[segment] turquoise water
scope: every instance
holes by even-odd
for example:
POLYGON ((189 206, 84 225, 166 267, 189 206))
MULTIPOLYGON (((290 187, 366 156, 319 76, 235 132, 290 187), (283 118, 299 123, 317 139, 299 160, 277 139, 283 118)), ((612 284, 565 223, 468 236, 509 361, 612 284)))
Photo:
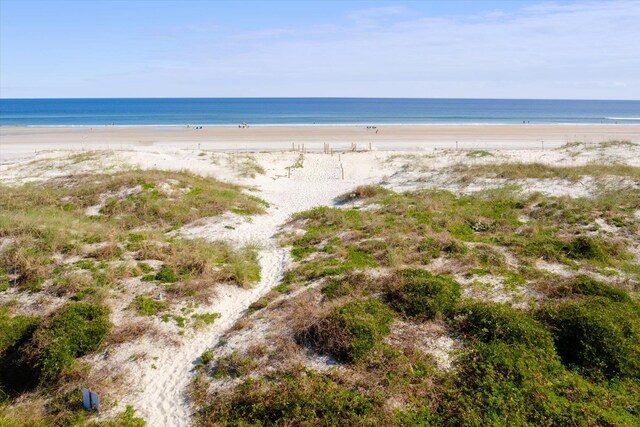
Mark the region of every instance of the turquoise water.
POLYGON ((245 122, 251 125, 374 124, 515 124, 526 122, 534 124, 575 123, 615 123, 640 124, 640 101, 550 100, 446 99, 333 98, 147 98, 143 99, 0 99, 0 126, 175 125, 236 125, 245 122))

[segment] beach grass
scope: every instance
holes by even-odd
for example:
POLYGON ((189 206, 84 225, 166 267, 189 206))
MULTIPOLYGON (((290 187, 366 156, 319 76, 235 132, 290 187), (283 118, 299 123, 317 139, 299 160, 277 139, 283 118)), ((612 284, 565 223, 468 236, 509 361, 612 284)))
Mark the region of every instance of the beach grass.
MULTIPOLYGON (((7 405, 26 393, 35 397, 29 401, 37 403, 37 398, 61 400, 57 407, 43 406, 37 417, 17 418, 0 416, 0 422, 20 424, 28 418, 35 425, 77 425, 85 419, 78 407, 76 398, 60 391, 69 389, 76 383, 72 373, 83 365, 75 359, 101 350, 107 343, 116 344, 115 335, 129 339, 139 338, 150 328, 138 328, 136 333, 111 332, 110 307, 131 292, 133 297, 127 311, 142 317, 172 313, 174 304, 207 302, 214 294, 216 285, 224 282, 247 288, 261 278, 255 246, 234 247, 225 242, 180 238, 176 230, 199 219, 217 216, 229 211, 240 211, 245 215, 262 214, 265 204, 257 197, 246 194, 243 188, 189 173, 133 170, 109 174, 78 174, 20 186, 1 186, 0 191, 0 275, 3 285, 0 292, 11 293, 18 303, 3 297, 0 319, 1 339, 0 358, 0 406, 15 415, 19 405, 7 405), (52 298, 64 302, 61 306, 53 305, 41 313, 19 315, 24 298, 45 301, 52 298)), ((174 316, 184 326, 189 322, 200 326, 212 323, 216 315, 174 316)), ((141 425, 142 420, 133 415, 133 409, 128 409, 117 417, 130 425, 141 425)))

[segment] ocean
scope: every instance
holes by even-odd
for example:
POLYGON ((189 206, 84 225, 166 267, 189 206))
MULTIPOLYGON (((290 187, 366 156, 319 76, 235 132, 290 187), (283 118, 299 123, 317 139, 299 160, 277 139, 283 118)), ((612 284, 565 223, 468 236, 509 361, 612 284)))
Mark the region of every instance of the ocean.
POLYGON ((0 126, 40 126, 157 125, 237 125, 244 123, 251 125, 319 125, 376 124, 569 124, 640 124, 640 101, 584 100, 447 99, 345 98, 144 98, 110 99, 0 99, 0 126))

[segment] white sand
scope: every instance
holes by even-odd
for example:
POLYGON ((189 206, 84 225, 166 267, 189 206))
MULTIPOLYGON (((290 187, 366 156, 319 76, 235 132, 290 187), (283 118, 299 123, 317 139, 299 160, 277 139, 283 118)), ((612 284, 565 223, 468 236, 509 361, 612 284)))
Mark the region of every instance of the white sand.
MULTIPOLYGON (((296 163, 299 152, 265 152, 252 154, 266 170, 266 174, 250 178, 241 178, 228 161, 237 154, 215 153, 217 165, 212 162, 212 153, 186 147, 183 143, 138 145, 127 150, 112 152, 79 162, 66 160, 70 151, 42 151, 32 160, 11 161, 0 167, 0 182, 9 183, 43 179, 79 171, 114 170, 125 165, 173 170, 188 170, 257 188, 256 194, 270 204, 268 212, 249 221, 231 214, 185 227, 178 232, 187 237, 199 237, 214 240, 226 239, 239 245, 254 243, 260 246, 261 282, 250 289, 244 290, 234 286, 221 286, 217 297, 210 306, 198 308, 203 312, 216 311, 222 315, 213 326, 178 337, 181 345, 173 346, 162 342, 145 339, 118 347, 108 358, 96 357, 91 360, 100 368, 109 367, 126 373, 135 389, 130 393, 118 398, 120 408, 131 403, 150 426, 187 426, 191 421, 189 404, 185 396, 186 389, 193 376, 194 365, 204 350, 215 345, 220 337, 243 315, 249 305, 278 284, 290 262, 287 250, 277 245, 274 235, 293 213, 324 205, 332 205, 336 196, 362 184, 383 184, 390 188, 399 190, 421 187, 435 187, 469 191, 474 189, 473 185, 462 189, 441 172, 447 167, 462 162, 537 161, 560 165, 574 165, 613 159, 640 166, 640 147, 616 147, 605 152, 596 148, 584 151, 530 149, 530 140, 524 146, 514 143, 505 144, 510 150, 495 151, 493 157, 469 158, 466 151, 445 151, 424 147, 417 151, 392 152, 380 151, 334 154, 311 153, 304 154, 304 167, 291 169, 291 177, 287 177, 287 167, 296 163), (147 357, 131 358, 133 354, 143 354, 147 357), (57 159, 52 161, 42 162, 44 158, 57 159)), ((536 183, 535 189, 554 194, 580 195, 589 191, 588 185, 578 191, 572 183, 554 182, 536 183)), ((3 143, 2 154, 7 159, 21 159, 26 153, 43 147, 34 142, 15 148, 18 142, 8 146, 3 143)), ((315 143, 314 148, 321 152, 323 143, 315 143)), ((335 143, 348 148, 349 142, 335 143)))

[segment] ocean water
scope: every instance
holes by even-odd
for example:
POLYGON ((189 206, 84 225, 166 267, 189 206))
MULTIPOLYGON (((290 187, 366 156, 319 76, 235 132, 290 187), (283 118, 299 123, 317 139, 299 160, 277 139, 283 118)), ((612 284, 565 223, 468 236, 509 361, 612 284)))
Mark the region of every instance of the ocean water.
POLYGON ((556 100, 455 99, 336 98, 136 98, 132 99, 0 99, 0 126, 63 126, 132 125, 236 125, 246 122, 250 125, 305 125, 376 124, 516 124, 525 122, 535 124, 583 123, 587 124, 612 123, 640 124, 640 101, 556 100))

